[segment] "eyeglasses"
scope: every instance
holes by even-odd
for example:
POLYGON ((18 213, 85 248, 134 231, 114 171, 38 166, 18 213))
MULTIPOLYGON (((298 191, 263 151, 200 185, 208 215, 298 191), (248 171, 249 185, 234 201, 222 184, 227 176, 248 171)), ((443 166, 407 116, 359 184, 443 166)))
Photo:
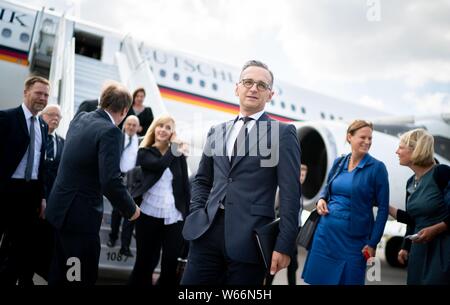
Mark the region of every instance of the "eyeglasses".
POLYGON ((258 82, 252 79, 243 79, 239 82, 245 87, 249 89, 252 88, 255 83, 256 83, 257 90, 261 91, 270 90, 271 88, 268 84, 262 81, 258 81, 258 82))

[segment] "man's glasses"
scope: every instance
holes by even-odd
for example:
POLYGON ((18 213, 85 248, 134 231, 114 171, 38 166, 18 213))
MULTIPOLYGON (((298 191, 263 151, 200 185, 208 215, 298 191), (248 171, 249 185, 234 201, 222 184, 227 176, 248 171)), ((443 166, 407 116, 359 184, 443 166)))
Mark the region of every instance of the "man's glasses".
POLYGON ((252 88, 255 83, 256 83, 257 90, 261 91, 270 90, 271 88, 268 84, 262 81, 258 81, 258 82, 252 79, 242 79, 240 82, 244 87, 249 89, 252 88))

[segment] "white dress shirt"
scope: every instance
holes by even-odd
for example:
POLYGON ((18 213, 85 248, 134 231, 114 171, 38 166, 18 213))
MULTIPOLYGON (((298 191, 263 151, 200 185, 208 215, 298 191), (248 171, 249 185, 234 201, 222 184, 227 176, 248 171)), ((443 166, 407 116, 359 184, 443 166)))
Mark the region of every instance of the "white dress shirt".
MULTIPOLYGON (((35 116, 34 124, 35 125, 31 127, 34 128, 35 132, 34 160, 31 178, 33 180, 37 180, 38 178, 39 165, 41 153, 42 141, 42 135, 41 131, 40 122, 38 116, 35 116)), ((16 179, 25 179, 25 172, 27 163, 28 153, 28 147, 18 166, 13 174, 11 178, 16 179)), ((31 121, 30 119, 33 115, 25 105, 26 104, 21 104, 24 113, 28 131, 30 130, 31 121)))
MULTIPOLYGON (((56 158, 57 152, 57 142, 56 131, 54 131, 48 135, 50 135, 54 136, 53 137, 53 141, 54 153, 54 158, 56 158)), ((45 159, 47 160, 47 155, 45 155, 45 159)))
POLYGON ((131 137, 131 143, 129 146, 130 139, 129 135, 125 134, 124 149, 121 156, 120 165, 121 172, 124 173, 130 170, 135 167, 136 164, 137 154, 139 147, 139 142, 138 137, 136 134, 131 137))
POLYGON ((143 199, 140 208, 143 214, 157 218, 163 218, 166 226, 183 220, 181 212, 176 208, 172 185, 173 176, 169 168, 166 168, 161 177, 143 196, 143 199))
MULTIPOLYGON (((240 118, 244 117, 243 116, 240 112, 238 118, 238 119, 233 125, 230 132, 226 142, 227 154, 227 155, 230 161, 232 159, 231 158, 233 147, 240 130, 242 127, 244 123, 240 118)), ((250 117, 254 119, 250 121, 247 124, 247 129, 249 133, 252 128, 256 123, 256 122, 261 116, 264 112, 264 110, 261 111, 249 116, 250 117)))

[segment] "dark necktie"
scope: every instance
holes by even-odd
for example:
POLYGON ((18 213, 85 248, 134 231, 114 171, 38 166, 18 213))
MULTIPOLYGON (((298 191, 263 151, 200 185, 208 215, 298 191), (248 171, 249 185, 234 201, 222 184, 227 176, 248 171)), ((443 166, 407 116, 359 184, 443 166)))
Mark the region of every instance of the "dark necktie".
POLYGON ((132 137, 130 136, 128 136, 129 141, 125 147, 124 150, 125 150, 129 147, 131 146, 132 141, 132 137))
POLYGON ((49 134, 47 138, 46 155, 46 159, 51 159, 52 161, 55 157, 54 148, 54 136, 50 134, 49 134))
POLYGON ((28 150, 27 162, 25 172, 25 180, 30 182, 31 178, 33 169, 34 160, 35 140, 35 133, 34 124, 35 118, 33 115, 30 119, 30 128, 29 132, 30 140, 28 150))
POLYGON ((241 143, 246 143, 244 142, 247 135, 247 128, 246 128, 248 124, 254 118, 248 117, 242 117, 238 119, 241 120, 244 122, 244 123, 239 132, 234 143, 230 162, 233 164, 235 157, 237 154, 238 147, 238 142, 241 143))

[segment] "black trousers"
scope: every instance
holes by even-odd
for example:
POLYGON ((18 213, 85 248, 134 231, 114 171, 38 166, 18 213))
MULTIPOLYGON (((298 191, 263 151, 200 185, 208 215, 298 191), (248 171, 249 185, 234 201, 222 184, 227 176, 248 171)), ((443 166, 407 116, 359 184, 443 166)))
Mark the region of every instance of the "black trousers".
POLYGON ((95 284, 98 276, 98 268, 100 252, 100 241, 98 233, 85 233, 71 232, 59 230, 55 230, 55 247, 49 275, 49 285, 56 286, 91 286, 95 284))
POLYGON ((262 285, 265 276, 266 270, 265 266, 261 263, 246 263, 234 261, 227 255, 225 247, 224 222, 224 211, 219 209, 213 222, 207 232, 199 238, 190 242, 190 245, 187 265, 181 283, 183 285, 262 285))
POLYGON ((164 225, 164 219, 152 217, 141 213, 140 217, 136 220, 136 246, 137 248, 135 264, 128 283, 129 285, 146 286, 152 285, 152 275, 159 261, 161 251, 162 249, 161 266, 161 271, 158 284, 162 285, 173 286, 177 285, 177 271, 178 257, 180 256, 183 244, 182 230, 183 222, 179 222, 169 225, 164 225))
POLYGON ((121 244, 122 248, 129 248, 131 243, 132 234, 135 226, 135 221, 130 221, 122 216, 118 208, 114 207, 112 211, 111 218, 111 231, 109 235, 110 240, 114 241, 118 239, 119 230, 122 218, 123 218, 121 237, 121 244))
POLYGON ((32 180, 28 182, 22 179, 11 179, 5 186, 3 194, 0 194, 2 210, 1 220, 4 233, 1 249, 0 272, 0 285, 16 285, 17 281, 20 286, 28 286, 33 285, 34 266, 37 250, 39 246, 40 237, 36 233, 36 228, 39 217, 39 210, 42 199, 41 192, 41 185, 37 180, 32 180))

